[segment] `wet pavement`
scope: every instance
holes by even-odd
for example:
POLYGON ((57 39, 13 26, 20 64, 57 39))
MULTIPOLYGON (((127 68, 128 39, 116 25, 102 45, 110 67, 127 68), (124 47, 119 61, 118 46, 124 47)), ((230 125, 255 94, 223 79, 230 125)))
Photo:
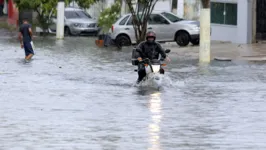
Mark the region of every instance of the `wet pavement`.
POLYGON ((167 66, 166 81, 162 90, 151 89, 133 86, 137 76, 130 61, 131 49, 126 47, 121 50, 104 48, 100 49, 96 48, 93 37, 68 37, 62 42, 54 42, 53 37, 43 38, 36 38, 35 44, 36 48, 36 55, 31 63, 23 63, 24 51, 20 49, 17 41, 6 36, 0 36, 0 60, 1 64, 0 73, 0 150, 89 150, 212 150, 216 149, 229 150, 266 150, 266 144, 266 78, 265 71, 266 67, 265 63, 243 62, 220 62, 214 61, 207 67, 199 66, 194 56, 184 55, 173 53, 169 56, 173 61, 167 66))
MULTIPOLYGON (((266 46, 265 41, 261 41, 257 43, 251 44, 240 44, 225 42, 216 41, 212 41, 211 44, 211 59, 214 60, 214 59, 221 60, 243 61, 266 61, 266 46)), ((184 58, 187 58, 192 59, 190 58, 198 59, 199 55, 199 47, 197 46, 189 46, 182 48, 178 48, 176 43, 172 42, 167 43, 163 46, 170 48, 176 53, 180 56, 184 56, 184 58)))

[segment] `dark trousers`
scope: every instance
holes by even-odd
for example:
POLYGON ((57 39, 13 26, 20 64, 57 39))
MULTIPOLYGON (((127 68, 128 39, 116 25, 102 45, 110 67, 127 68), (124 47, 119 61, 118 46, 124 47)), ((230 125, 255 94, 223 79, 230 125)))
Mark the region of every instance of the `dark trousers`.
POLYGON ((140 63, 138 65, 138 82, 142 81, 145 76, 146 76, 146 72, 144 64, 140 63))
POLYGON ((0 16, 1 16, 5 15, 3 13, 4 5, 2 4, 0 4, 0 16))
POLYGON ((34 54, 34 52, 32 46, 30 42, 23 42, 25 52, 25 56, 28 56, 30 54, 34 54))

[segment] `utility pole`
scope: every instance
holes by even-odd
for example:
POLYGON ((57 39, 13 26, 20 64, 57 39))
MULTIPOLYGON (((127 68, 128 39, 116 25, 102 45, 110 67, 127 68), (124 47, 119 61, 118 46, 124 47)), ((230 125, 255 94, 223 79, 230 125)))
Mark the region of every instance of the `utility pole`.
POLYGON ((256 32, 257 23, 256 25, 257 21, 256 19, 257 15, 257 0, 253 0, 252 3, 253 4, 252 7, 252 43, 256 43, 256 39, 257 41, 256 36, 256 34, 257 30, 256 32))
POLYGON ((64 38, 64 23, 65 13, 64 15, 65 9, 65 4, 64 0, 58 0, 57 11, 57 22, 56 33, 56 37, 59 41, 60 40, 64 38))
POLYGON ((211 58, 210 57, 211 53, 210 49, 211 41, 210 22, 210 0, 201 0, 202 2, 203 8, 201 9, 200 16, 200 44, 199 55, 199 59, 200 63, 210 63, 211 58))

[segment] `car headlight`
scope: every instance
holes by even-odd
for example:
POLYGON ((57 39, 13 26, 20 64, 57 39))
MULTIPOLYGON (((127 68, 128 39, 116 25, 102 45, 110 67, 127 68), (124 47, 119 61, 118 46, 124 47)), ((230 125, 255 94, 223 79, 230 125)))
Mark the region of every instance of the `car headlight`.
POLYGON ((195 30, 200 30, 200 27, 198 26, 193 26, 192 29, 195 30))
POLYGON ((74 23, 74 27, 83 27, 83 24, 78 23, 74 23))

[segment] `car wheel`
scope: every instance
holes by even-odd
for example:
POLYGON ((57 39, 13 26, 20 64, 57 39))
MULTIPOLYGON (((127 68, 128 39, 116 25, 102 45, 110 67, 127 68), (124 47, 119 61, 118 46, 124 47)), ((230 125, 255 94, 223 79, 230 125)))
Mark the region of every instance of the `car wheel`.
POLYGON ((183 31, 179 32, 178 32, 176 36, 176 43, 180 46, 187 46, 189 44, 190 40, 189 34, 187 32, 183 31))
POLYGON ((199 45, 200 41, 199 39, 194 39, 190 41, 192 42, 191 43, 194 45, 199 45))
POLYGON ((64 32, 65 36, 69 36, 72 35, 70 30, 69 27, 65 27, 64 32))
POLYGON ((123 35, 119 35, 116 39, 116 44, 120 46, 130 46, 131 45, 131 41, 130 40, 127 36, 123 35))

